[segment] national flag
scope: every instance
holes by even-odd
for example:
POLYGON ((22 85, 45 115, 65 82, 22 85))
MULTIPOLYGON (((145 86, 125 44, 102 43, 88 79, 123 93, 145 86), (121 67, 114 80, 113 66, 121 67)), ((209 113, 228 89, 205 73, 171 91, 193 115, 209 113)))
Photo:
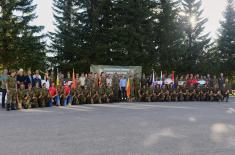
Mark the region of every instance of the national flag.
POLYGON ((76 81, 76 79, 74 69, 73 69, 72 82, 73 80, 72 87, 74 89, 76 89, 76 84, 77 86, 76 81))
POLYGON ((172 71, 171 80, 172 78, 173 84, 175 79, 174 76, 174 71, 172 71))
POLYGON ((153 69, 153 73, 152 77, 153 75, 152 80, 152 85, 156 84, 155 83, 155 74, 153 69))
POLYGON ((126 89, 126 93, 128 98, 130 98, 131 94, 131 88, 130 83, 130 79, 128 78, 126 89))
POLYGON ((59 76, 59 72, 57 68, 57 74, 56 85, 59 86, 60 84, 59 76))

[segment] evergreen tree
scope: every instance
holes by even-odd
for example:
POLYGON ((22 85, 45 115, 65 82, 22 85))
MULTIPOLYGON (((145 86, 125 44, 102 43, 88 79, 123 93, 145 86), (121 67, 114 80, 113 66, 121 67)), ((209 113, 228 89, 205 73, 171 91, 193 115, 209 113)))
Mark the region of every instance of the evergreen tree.
POLYGON ((226 10, 224 14, 224 19, 221 23, 220 33, 218 41, 219 59, 220 57, 221 67, 221 71, 227 73, 225 74, 231 75, 235 70, 235 17, 234 0, 227 0, 227 6, 226 10))
POLYGON ((0 19, 1 19, 0 24, 0 40, 1 38, 0 49, 1 49, 0 56, 1 61, 5 67, 19 68, 19 67, 36 69, 43 69, 45 66, 45 43, 41 40, 45 37, 41 33, 43 26, 38 26, 32 25, 31 22, 37 17, 35 14, 36 5, 33 4, 33 0, 2 0, 0 3, 1 10, 0 19))
POLYGON ((157 49, 159 57, 160 68, 166 70, 170 72, 173 70, 177 70, 179 73, 181 70, 184 66, 182 63, 182 58, 185 52, 184 42, 184 38, 183 29, 181 28, 179 16, 178 14, 179 10, 179 6, 178 2, 176 2, 169 0, 161 0, 160 3, 160 9, 161 11, 159 15, 159 21, 156 28, 157 30, 156 36, 157 44, 157 49))
POLYGON ((202 1, 203 0, 183 0, 182 5, 183 5, 182 12, 183 13, 182 18, 185 33, 186 37, 186 45, 187 51, 186 53, 183 61, 185 65, 185 72, 191 71, 193 72, 197 72, 201 70, 198 66, 199 63, 200 65, 200 60, 203 59, 203 55, 211 45, 210 42, 209 33, 205 34, 204 30, 205 26, 205 24, 208 20, 207 19, 202 17, 203 9, 201 9, 202 1))
POLYGON ((77 39, 82 38, 81 45, 80 53, 84 59, 85 66, 89 66, 90 64, 121 65, 142 65, 147 69, 151 70, 152 60, 152 54, 155 49, 153 36, 153 30, 154 22, 153 24, 154 15, 151 10, 151 9, 155 7, 155 2, 148 0, 145 1, 141 0, 127 0, 129 1, 120 0, 118 1, 106 0, 101 1, 93 0, 84 1, 76 1, 81 11, 77 14, 76 19, 76 25, 79 23, 83 23, 81 25, 76 27, 77 39))
POLYGON ((143 66, 144 71, 151 72, 155 58, 153 56, 156 51, 155 46, 156 48, 154 29, 155 25, 156 15, 153 11, 157 6, 157 2, 150 0, 121 0, 116 2, 115 7, 114 6, 116 16, 115 17, 115 26, 113 29, 114 37, 114 41, 112 42, 113 46, 113 59, 115 64, 122 65, 138 65, 143 66))
POLYGON ((74 33, 74 20, 77 8, 76 10, 75 5, 75 1, 73 0, 54 0, 53 3, 53 7, 55 23, 56 28, 54 33, 50 32, 50 37, 52 42, 50 47, 50 51, 55 54, 54 61, 56 64, 57 62, 61 71, 67 71, 72 69, 73 67, 77 66, 77 62, 79 61, 79 55, 78 57, 79 49, 75 39, 74 41, 76 33, 74 33))

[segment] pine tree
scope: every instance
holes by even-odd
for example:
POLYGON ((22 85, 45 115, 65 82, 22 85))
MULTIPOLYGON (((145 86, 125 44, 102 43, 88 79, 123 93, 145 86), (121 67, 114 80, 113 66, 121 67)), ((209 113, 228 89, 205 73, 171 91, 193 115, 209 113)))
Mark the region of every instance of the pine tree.
POLYGON ((230 75, 235 71, 234 66, 235 68, 235 17, 234 0, 227 0, 227 6, 226 10, 224 14, 224 19, 225 20, 221 21, 220 35, 219 34, 218 44, 219 56, 221 64, 221 71, 226 73, 229 75, 230 75))
POLYGON ((201 9, 202 1, 203 0, 184 0, 182 3, 183 6, 182 11, 183 15, 182 16, 183 24, 186 37, 186 43, 187 53, 186 53, 184 58, 185 70, 187 73, 188 71, 197 72, 201 70, 198 66, 199 63, 200 65, 200 60, 203 59, 203 55, 211 45, 210 42, 209 33, 204 33, 205 24, 208 20, 207 19, 202 17, 203 9, 201 9))
POLYGON ((161 13, 160 11, 158 23, 156 28, 157 30, 156 36, 157 44, 157 49, 159 57, 160 68, 170 72, 173 70, 177 70, 179 73, 181 70, 184 66, 182 63, 182 58, 185 52, 184 41, 184 36, 182 28, 181 28, 179 16, 178 14, 179 10, 179 6, 178 2, 176 2, 169 0, 161 0, 160 3, 160 7, 161 13))
POLYGON ((74 33, 74 20, 77 8, 76 10, 75 5, 75 1, 73 0, 54 0, 53 3, 53 7, 55 23, 56 28, 55 31, 50 33, 50 37, 52 42, 50 47, 50 51, 55 55, 54 59, 54 63, 58 64, 61 71, 65 71, 72 70, 73 66, 77 66, 77 63, 80 59, 78 55, 79 51, 79 45, 77 45, 75 38, 76 33, 74 33))
POLYGON ((149 0, 121 0, 116 2, 114 9, 115 11, 115 27, 113 28, 114 40, 112 43, 113 45, 113 59, 115 64, 122 65, 139 65, 143 66, 144 71, 151 71, 153 64, 154 59, 153 54, 156 50, 155 47, 154 36, 155 38, 154 29, 156 16, 152 10, 158 6, 156 2, 149 0))
POLYGON ((107 0, 99 1, 95 0, 91 0, 85 1, 77 1, 77 3, 82 10, 79 15, 76 16, 76 23, 82 23, 80 27, 76 27, 77 39, 82 38, 81 47, 80 52, 83 58, 84 64, 86 66, 93 64, 118 65, 142 65, 146 68, 151 70, 152 60, 152 54, 155 49, 153 36, 153 23, 154 15, 151 10, 154 6, 155 3, 150 0, 145 1, 141 0, 130 0, 126 1, 122 0, 117 1, 107 0))
POLYGON ((5 67, 20 68, 18 67, 37 69, 43 69, 45 66, 45 44, 43 41, 44 35, 41 34, 43 27, 41 26, 32 25, 31 22, 37 17, 35 13, 36 5, 33 4, 33 0, 10 0, 8 1, 4 0, 0 2, 1 9, 2 8, 0 16, 1 19, 0 26, 1 41, 0 46, 1 51, 0 58, 5 67))

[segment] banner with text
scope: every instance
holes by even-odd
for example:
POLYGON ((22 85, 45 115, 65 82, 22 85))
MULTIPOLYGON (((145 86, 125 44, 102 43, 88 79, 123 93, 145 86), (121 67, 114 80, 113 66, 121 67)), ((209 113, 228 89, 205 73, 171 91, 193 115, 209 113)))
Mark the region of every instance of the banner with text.
POLYGON ((117 66, 101 65, 91 65, 90 67, 90 71, 94 73, 98 73, 99 74, 103 72, 107 74, 111 74, 112 75, 116 73, 120 75, 124 74, 125 75, 130 75, 134 76, 135 75, 140 78, 141 78, 142 72, 142 67, 140 66, 117 66))

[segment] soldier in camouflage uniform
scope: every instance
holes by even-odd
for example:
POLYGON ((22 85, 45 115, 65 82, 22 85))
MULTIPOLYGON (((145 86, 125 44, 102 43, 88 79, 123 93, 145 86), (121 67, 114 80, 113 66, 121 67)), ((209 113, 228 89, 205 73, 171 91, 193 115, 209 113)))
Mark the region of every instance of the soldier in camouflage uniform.
POLYGON ((178 94, 176 90, 174 88, 173 91, 171 93, 171 101, 178 101, 178 94))
POLYGON ((184 101, 184 93, 182 88, 178 88, 178 101, 184 101))
POLYGON ((99 96, 98 89, 96 89, 95 85, 94 85, 91 91, 92 100, 92 104, 96 104, 100 103, 99 100, 99 96))
POLYGON ((92 97, 91 90, 85 86, 84 90, 83 90, 86 102, 86 104, 91 104, 92 102, 92 97))
POLYGON ((140 80, 137 76, 136 74, 133 80, 134 86, 134 88, 135 100, 138 101, 140 100, 139 95, 139 93, 141 82, 140 80))
POLYGON ((153 91, 152 92, 151 98, 151 102, 157 102, 157 98, 158 100, 157 95, 157 89, 155 85, 153 88, 152 86, 153 91))
POLYGON ((106 102, 107 100, 107 98, 104 86, 100 85, 98 90, 99 98, 99 103, 101 104, 106 102))
POLYGON ((145 102, 151 102, 152 94, 153 91, 149 85, 148 87, 148 83, 145 90, 145 102))
POLYGON ((7 92, 7 103, 6 110, 8 111, 12 110, 16 110, 16 105, 17 89, 17 83, 15 75, 16 75, 16 71, 12 70, 11 73, 11 74, 7 80, 6 84, 7 92))
POLYGON ((78 105, 79 101, 78 103, 77 93, 77 89, 75 88, 71 88, 71 101, 72 105, 78 105))
POLYGON ((80 87, 80 86, 79 84, 76 90, 76 92, 77 100, 78 104, 85 104, 86 101, 85 98, 83 89, 80 87))
POLYGON ((26 92, 25 86, 22 82, 20 85, 20 87, 17 91, 17 97, 18 109, 21 110, 23 106, 25 108, 26 108, 25 105, 26 99, 25 101, 27 94, 27 90, 26 92))
POLYGON ((113 98, 114 102, 118 102, 119 100, 119 79, 117 74, 116 72, 113 76, 112 81, 113 94, 113 98))
POLYGON ((48 102, 48 89, 47 91, 46 85, 44 82, 41 89, 41 92, 39 98, 39 106, 41 107, 45 107, 47 102, 48 102))
POLYGON ((39 97, 41 96, 41 87, 40 89, 39 84, 38 81, 33 89, 33 99, 32 99, 35 104, 37 104, 37 107, 41 107, 40 101, 39 97))
POLYGON ((34 94, 32 87, 32 86, 30 83, 28 86, 28 90, 26 90, 27 94, 26 99, 24 104, 26 105, 24 105, 25 109, 28 109, 32 107, 33 108, 38 108, 38 103, 33 100, 34 94))
POLYGON ((106 89, 107 101, 107 103, 112 103, 113 101, 113 90, 110 84, 109 83, 106 89))

